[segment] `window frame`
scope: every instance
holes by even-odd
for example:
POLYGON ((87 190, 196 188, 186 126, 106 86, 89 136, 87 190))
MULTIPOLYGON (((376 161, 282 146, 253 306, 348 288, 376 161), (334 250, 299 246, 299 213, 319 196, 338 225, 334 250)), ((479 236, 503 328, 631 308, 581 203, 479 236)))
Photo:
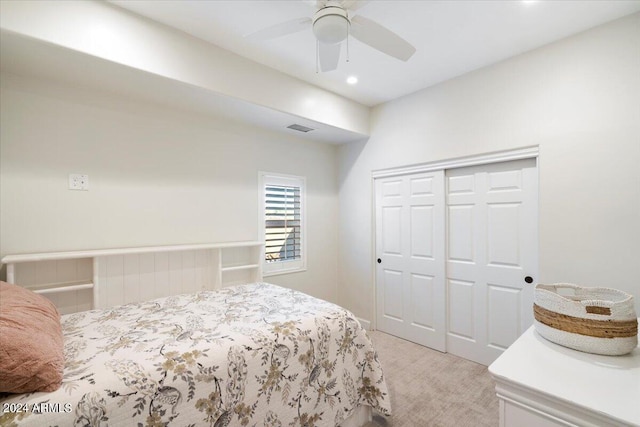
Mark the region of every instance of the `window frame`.
POLYGON ((266 222, 265 218, 266 208, 266 185, 293 186, 300 188, 300 219, 301 223, 300 230, 300 259, 271 262, 267 262, 265 253, 263 250, 262 261, 262 265, 263 277, 306 271, 307 267, 307 258, 306 195, 306 178, 302 176, 290 175, 278 173, 263 172, 259 172, 259 208, 258 219, 259 241, 266 242, 266 222))

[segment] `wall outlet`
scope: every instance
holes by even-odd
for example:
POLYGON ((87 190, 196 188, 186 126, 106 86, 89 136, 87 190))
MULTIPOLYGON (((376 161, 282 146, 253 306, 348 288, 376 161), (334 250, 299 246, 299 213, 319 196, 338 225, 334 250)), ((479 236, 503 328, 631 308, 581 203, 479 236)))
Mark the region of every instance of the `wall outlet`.
POLYGON ((69 190, 77 190, 88 191, 89 187, 89 180, 88 175, 80 174, 69 174, 69 190))

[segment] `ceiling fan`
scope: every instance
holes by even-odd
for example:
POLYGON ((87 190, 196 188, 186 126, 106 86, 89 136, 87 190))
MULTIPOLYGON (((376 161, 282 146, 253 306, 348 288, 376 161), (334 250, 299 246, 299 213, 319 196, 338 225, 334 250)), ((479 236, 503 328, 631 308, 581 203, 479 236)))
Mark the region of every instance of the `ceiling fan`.
POLYGON ((320 71, 324 72, 336 69, 340 58, 341 44, 349 35, 377 50, 395 58, 406 61, 414 54, 416 49, 409 43, 393 32, 378 23, 359 15, 353 16, 352 12, 358 9, 369 1, 347 0, 336 1, 330 0, 319 0, 313 2, 317 9, 313 17, 303 17, 288 21, 265 28, 248 35, 247 39, 263 41, 295 33, 311 28, 317 40, 317 57, 320 71))

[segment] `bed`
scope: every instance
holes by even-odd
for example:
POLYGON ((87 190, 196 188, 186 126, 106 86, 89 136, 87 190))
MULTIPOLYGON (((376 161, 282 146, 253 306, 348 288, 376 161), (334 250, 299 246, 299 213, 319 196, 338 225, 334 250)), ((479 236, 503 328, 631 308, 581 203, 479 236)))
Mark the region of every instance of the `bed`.
POLYGON ((360 425, 370 419, 370 408, 384 415, 390 415, 389 397, 381 366, 371 342, 356 318, 341 307, 293 290, 262 282, 256 282, 200 291, 62 315, 61 320, 64 343, 64 373, 61 387, 57 391, 0 395, 0 426, 84 425, 99 426, 131 425, 148 426, 331 426, 360 425))

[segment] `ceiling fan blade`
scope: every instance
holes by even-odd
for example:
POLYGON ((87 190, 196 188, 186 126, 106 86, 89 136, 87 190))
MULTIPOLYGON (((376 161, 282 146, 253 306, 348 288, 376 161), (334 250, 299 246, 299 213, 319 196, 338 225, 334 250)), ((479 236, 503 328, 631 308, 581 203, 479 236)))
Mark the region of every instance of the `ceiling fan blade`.
POLYGON ((320 70, 323 72, 335 70, 337 67, 340 56, 341 44, 332 44, 318 43, 318 50, 320 66, 320 70))
POLYGON ((373 21, 358 15, 353 17, 351 20, 350 34, 357 39, 362 42, 386 54, 406 62, 417 50, 409 43, 393 32, 373 21))
POLYGON ((327 0, 301 0, 305 3, 312 7, 316 10, 320 9, 324 7, 327 0))
POLYGON ((342 7, 350 11, 354 11, 359 9, 367 4, 372 0, 344 0, 342 3, 342 7))
POLYGON ((311 27, 312 21, 310 17, 303 17, 277 24, 257 31, 246 36, 247 39, 257 41, 262 41, 277 38, 286 35, 302 31, 311 27))

